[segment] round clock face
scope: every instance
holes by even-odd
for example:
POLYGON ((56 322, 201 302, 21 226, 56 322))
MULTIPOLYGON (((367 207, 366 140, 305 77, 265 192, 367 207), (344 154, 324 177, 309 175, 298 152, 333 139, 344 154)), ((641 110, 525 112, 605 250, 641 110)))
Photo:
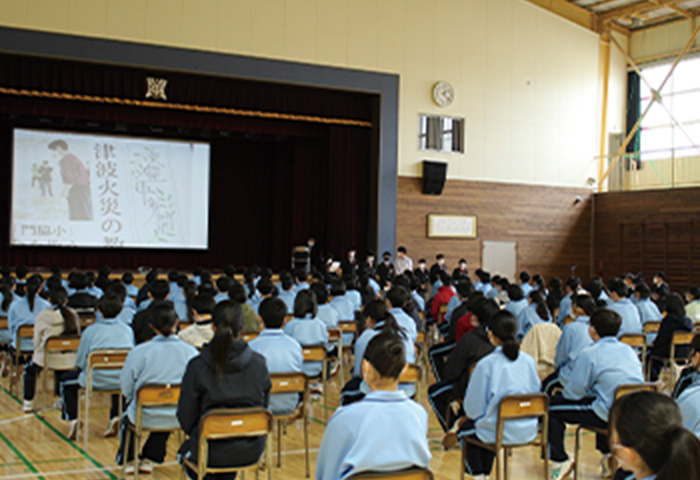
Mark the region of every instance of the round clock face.
POLYGON ((454 94, 454 89, 448 82, 444 81, 439 81, 434 85, 432 90, 433 98, 436 104, 442 107, 449 106, 453 102, 455 93, 454 94))

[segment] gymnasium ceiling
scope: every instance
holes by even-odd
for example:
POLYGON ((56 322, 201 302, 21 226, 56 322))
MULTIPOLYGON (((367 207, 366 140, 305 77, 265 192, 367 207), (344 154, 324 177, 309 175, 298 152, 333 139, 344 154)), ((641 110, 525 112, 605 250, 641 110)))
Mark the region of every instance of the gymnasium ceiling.
POLYGON ((555 13, 596 32, 603 32, 607 26, 613 29, 627 34, 657 25, 691 19, 700 16, 700 0, 529 0, 530 2, 555 13))

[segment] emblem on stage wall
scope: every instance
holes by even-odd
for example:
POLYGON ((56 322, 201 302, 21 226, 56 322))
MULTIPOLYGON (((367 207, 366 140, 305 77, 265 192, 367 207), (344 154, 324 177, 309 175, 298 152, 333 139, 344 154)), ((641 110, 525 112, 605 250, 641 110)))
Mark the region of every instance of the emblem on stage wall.
POLYGON ((151 98, 158 99, 167 100, 166 92, 165 91, 167 84, 167 79, 151 77, 147 77, 147 92, 145 96, 147 98, 151 98))

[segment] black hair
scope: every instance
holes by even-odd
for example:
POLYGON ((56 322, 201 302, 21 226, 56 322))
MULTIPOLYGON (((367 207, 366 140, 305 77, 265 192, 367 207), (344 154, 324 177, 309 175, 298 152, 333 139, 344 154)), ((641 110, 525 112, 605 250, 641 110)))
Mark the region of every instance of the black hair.
POLYGON ((552 313, 557 309, 560 304, 564 294, 562 290, 562 280, 558 277, 553 277, 549 283, 549 292, 546 299, 547 306, 552 313))
POLYGON ((297 269, 295 272, 295 278, 298 283, 305 282, 307 279, 307 274, 305 270, 303 269, 297 269))
POLYGON ((161 279, 157 279, 149 284, 149 292, 154 300, 163 300, 167 297, 170 292, 170 288, 167 281, 161 279))
POLYGON ((194 281, 187 281, 188 286, 191 282, 193 284, 198 294, 209 295, 214 296, 218 293, 215 287, 211 283, 205 282, 201 283, 198 287, 194 281))
POLYGON ((651 292, 647 284, 643 282, 641 282, 636 285, 635 289, 635 293, 639 293, 640 299, 647 299, 651 296, 651 292))
POLYGON ((256 271, 250 268, 245 271, 244 276, 244 280, 245 284, 248 288, 248 298, 252 298, 255 293, 256 289, 255 282, 256 275, 256 271))
POLYGON ((117 317, 123 308, 123 303, 120 298, 115 295, 111 293, 107 293, 98 300, 96 305, 97 309, 101 312, 105 319, 109 319, 117 317))
POLYGON ((694 434, 683 427, 680 409, 673 399, 658 392, 640 391, 622 397, 615 401, 611 410, 609 423, 611 431, 617 432, 618 443, 634 450, 654 473, 657 480, 700 479, 700 441, 694 434))
POLYGON ((261 295, 269 295, 274 293, 275 287, 273 283, 270 278, 265 277, 261 278, 257 284, 257 289, 261 295))
POLYGON ((666 276, 664 272, 661 271, 657 271, 654 276, 656 276, 660 278, 665 281, 666 280, 666 276))
POLYGON ((192 271, 193 276, 201 276, 203 270, 201 266, 196 266, 198 267, 194 267, 192 271))
POLYGON ((604 308, 600 308, 593 313, 590 318, 590 324, 595 330, 601 338, 606 337, 615 337, 618 333, 622 322, 621 317, 617 312, 604 308))
POLYGON ((492 299, 488 299, 483 296, 475 305, 473 313, 477 316, 478 320, 481 325, 487 325, 491 317, 500 311, 498 304, 492 299))
POLYGON ((14 298, 12 291, 12 287, 14 286, 14 279, 10 276, 4 276, 2 279, 2 290, 3 300, 1 306, 3 311, 7 312, 14 298))
POLYGON ((407 251, 405 247, 403 246, 399 246, 397 250, 397 251, 405 254, 406 252, 407 254, 407 251))
POLYGON ((684 303, 681 296, 678 293, 674 292, 669 294, 666 299, 665 311, 669 314, 682 318, 686 316, 685 312, 684 303))
POLYGON ((79 323, 76 313, 71 309, 66 306, 68 295, 64 287, 58 287, 50 290, 50 300, 54 308, 59 311, 63 319, 63 329, 62 336, 70 336, 79 334, 79 323))
POLYGON ((316 296, 317 302, 318 305, 322 305, 328 303, 328 290, 325 284, 319 281, 312 283, 310 287, 316 296))
POLYGON ((149 284, 158 279, 158 273, 157 269, 153 268, 146 275, 145 280, 147 284, 149 284))
POLYGON ((691 341, 690 347, 691 353, 700 353, 700 333, 696 333, 691 341))
POLYGON ((522 271, 519 275, 519 278, 523 284, 529 282, 530 278, 531 278, 529 273, 526 271, 522 271))
POLYGON ((87 279, 85 274, 80 272, 74 272, 71 276, 69 283, 70 288, 77 290, 84 290, 87 286, 87 279))
POLYGON ((229 289, 231 285, 232 279, 225 275, 222 275, 218 277, 216 281, 216 285, 217 289, 221 292, 228 292, 229 289))
POLYGON ((233 279, 235 274, 236 270, 233 264, 226 264, 228 265, 224 266, 223 271, 225 275, 226 276, 232 279, 233 279))
POLYGON ((379 300, 372 300, 366 304, 363 310, 363 314, 366 318, 369 317, 377 323, 383 323, 382 332, 386 331, 391 332, 403 338, 408 338, 406 333, 402 327, 400 327, 394 316, 387 310, 386 302, 379 300))
POLYGON ((443 254, 442 253, 438 253, 435 258, 436 258, 436 260, 444 259, 445 258, 443 254))
POLYGON ((546 288, 545 285, 544 279, 541 274, 535 274, 532 278, 533 282, 537 285, 537 287, 543 290, 546 288))
POLYGON ((240 283, 236 282, 231 285, 228 292, 230 300, 240 304, 246 303, 247 299, 246 293, 244 287, 240 283))
POLYGON ((578 277, 572 276, 567 280, 566 285, 573 293, 576 293, 581 284, 581 279, 578 277))
POLYGON ((209 344, 209 348, 214 364, 217 379, 220 383, 224 374, 227 360, 235 341, 243 327, 243 314, 240 304, 229 301, 224 301, 216 305, 213 312, 212 319, 215 329, 214 336, 209 344))
POLYGON ((343 296, 346 292, 346 288, 345 284, 342 280, 338 279, 334 279, 331 283, 330 295, 335 296, 343 296))
POLYGON ((196 313, 201 315, 206 314, 211 314, 216 306, 216 303, 213 296, 209 295, 198 295, 194 297, 191 303, 191 307, 196 313))
MULTIPOLYGON (((186 311, 187 317, 186 321, 191 323, 195 321, 194 315, 193 306, 194 301, 199 294, 211 297, 213 300, 213 292, 209 293, 205 293, 201 294, 200 290, 194 281, 188 280, 185 285, 183 289, 183 293, 185 298, 187 309, 186 311)), ((182 321, 186 319, 180 319, 182 321)))
POLYGON ((518 326, 518 322, 515 316, 509 311, 503 310, 492 315, 487 324, 489 329, 503 344, 502 349, 507 358, 511 360, 516 360, 519 353, 520 345, 516 337, 518 326))
POLYGON ((22 265, 17 266, 15 270, 15 274, 18 280, 23 280, 29 273, 29 268, 26 264, 22 264, 22 265))
POLYGON ((170 270, 168 273, 168 281, 171 282, 176 282, 178 278, 179 274, 176 270, 170 270))
POLYGON ((450 286, 452 282, 452 278, 448 272, 444 270, 440 270, 439 274, 439 278, 445 287, 446 286, 450 286))
POLYGON ((122 303, 124 302, 127 296, 126 286, 119 280, 113 280, 109 285, 105 293, 112 293, 116 296, 121 299, 122 303))
POLYGON ((700 299, 700 287, 696 286, 691 286, 688 293, 693 296, 695 300, 696 300, 700 299))
POLYGON ((386 295, 386 298, 389 302, 393 308, 402 308, 408 300, 410 296, 409 292, 403 287, 398 286, 390 288, 386 295))
POLYGON ((125 285, 129 285, 133 283, 134 279, 134 277, 132 273, 130 272, 124 272, 122 276, 122 281, 125 285))
POLYGON ((474 313, 477 306, 481 301, 485 299, 484 292, 477 290, 471 292, 468 298, 467 303, 467 307, 468 311, 474 313))
POLYGON ((404 344, 400 337, 393 333, 387 331, 383 331, 370 340, 364 353, 364 357, 374 368, 382 378, 389 378, 395 380, 399 378, 405 366, 405 362, 406 354, 404 344))
POLYGON ((294 281, 292 275, 287 271, 282 271, 279 276, 281 285, 284 291, 288 291, 293 288, 294 284, 294 281))
POLYGON ((590 296, 585 294, 578 294, 573 297, 572 301, 572 305, 582 309, 586 316, 590 317, 594 313, 596 309, 596 303, 594 299, 590 296))
POLYGON ((590 293, 594 300, 598 300, 600 293, 604 291, 604 287, 603 280, 597 276, 590 279, 587 285, 586 290, 590 293))
POLYGON ((177 321, 177 317, 172 302, 159 302, 154 304, 152 309, 151 324, 157 332, 166 337, 170 336, 177 321))
POLYGON ((540 290, 532 290, 529 295, 530 299, 537 305, 536 310, 537 315, 544 321, 549 321, 550 319, 549 310, 546 303, 540 290))
POLYGON ((262 318, 266 328, 273 328, 278 329, 282 327, 284 323, 284 320, 287 314, 287 306, 280 298, 266 298, 261 303, 259 307, 259 314, 262 318))
POLYGON ((613 278, 608 284, 608 288, 610 292, 615 292, 620 298, 625 298, 629 296, 629 288, 624 282, 624 281, 619 278, 613 278))
POLYGON ((460 281, 457 286, 457 292, 460 298, 465 299, 469 297, 473 290, 473 286, 471 281, 465 279, 460 281))
POLYGON ((523 299, 524 298, 524 294, 522 288, 517 284, 512 284, 508 286, 507 293, 510 301, 519 301, 523 299))
POLYGON ((294 317, 299 318, 304 318, 310 313, 314 318, 317 313, 317 302, 315 293, 309 289, 305 289, 300 291, 299 291, 295 299, 294 306, 294 317))
POLYGON ((34 304, 37 293, 40 289, 43 282, 42 276, 36 274, 29 277, 26 283, 26 297, 31 311, 35 310, 34 309, 34 304))

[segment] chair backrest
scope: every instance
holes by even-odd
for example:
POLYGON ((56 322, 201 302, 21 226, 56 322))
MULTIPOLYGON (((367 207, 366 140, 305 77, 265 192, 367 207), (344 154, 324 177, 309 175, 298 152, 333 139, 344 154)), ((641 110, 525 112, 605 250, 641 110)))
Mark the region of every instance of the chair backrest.
POLYGON ((643 332, 646 333, 654 333, 659 331, 661 323, 660 321, 650 321, 643 324, 643 332))
POLYGON ((672 344, 674 347, 681 346, 690 345, 695 335, 695 332, 688 332, 676 331, 673 335, 672 344))
POLYGON ((654 383, 636 383, 634 384, 623 384, 618 386, 615 391, 615 400, 616 400, 626 395, 640 391, 650 391, 654 392, 658 391, 658 386, 654 383))
POLYGON ((96 322, 96 317, 93 313, 92 315, 80 315, 79 318, 79 322, 80 324, 81 330, 86 328, 96 322))
POLYGON ((643 334, 627 333, 629 334, 623 334, 620 338, 620 342, 621 342, 632 347, 646 347, 646 336, 643 334))
POLYGON ((358 329, 357 323, 354 321, 349 321, 345 320, 347 321, 340 321, 338 324, 338 328, 344 333, 357 333, 358 329))
POLYGON ((338 328, 331 327, 327 327, 328 337, 328 341, 331 342, 338 342, 342 335, 342 331, 338 328))
POLYGON ((177 406, 181 391, 180 385, 163 384, 148 384, 140 387, 137 394, 137 407, 149 408, 173 406, 177 406))
POLYGON ((424 343, 425 341, 425 332, 421 331, 420 330, 417 334, 416 343, 424 343))
POLYGON ((24 325, 20 326, 17 332, 17 339, 33 338, 34 332, 34 325, 24 325))
POLYGON ((80 336, 65 337, 57 336, 55 337, 50 337, 46 342, 44 346, 44 366, 48 369, 52 369, 53 359, 58 357, 59 358, 68 353, 77 353, 80 342, 80 336))
POLYGON ((436 319, 438 324, 439 324, 443 323, 445 319, 444 320, 445 315, 447 312, 447 304, 442 304, 444 305, 440 305, 438 312, 438 318, 436 319))
POLYGON ((184 321, 180 321, 179 324, 179 330, 181 331, 193 325, 194 323, 195 322, 184 321))
POLYGON ((4 318, 0 318, 0 330, 8 330, 9 328, 9 321, 7 317, 2 317, 4 318))
POLYGON ((326 358, 326 348, 322 345, 314 345, 310 346, 306 346, 302 347, 303 361, 324 361, 326 358))
POLYGON ((420 366, 416 364, 407 364, 405 369, 399 378, 399 383, 418 383, 420 379, 421 375, 420 366))
POLYGON ((259 336, 259 332, 252 332, 250 333, 246 333, 242 334, 242 338, 247 342, 249 342, 253 340, 259 336))
POLYGON ((361 472, 348 477, 348 480, 368 480, 372 479, 395 480, 431 480, 434 478, 432 473, 429 469, 425 469, 420 467, 410 467, 412 468, 396 471, 390 471, 386 472, 372 471, 361 472))
POLYGON ((112 370, 121 369, 123 366, 127 356, 131 350, 125 349, 98 349, 91 352, 88 357, 87 365, 89 370, 99 369, 112 370))
POLYGON ((237 438, 257 437, 265 435, 271 431, 272 427, 272 415, 267 409, 260 407, 254 407, 252 408, 230 409, 216 409, 208 411, 200 420, 199 427, 200 443, 212 440, 219 440, 237 438))
POLYGON ((305 393, 308 388, 308 377, 302 372, 289 372, 287 373, 271 373, 270 376, 272 386, 270 392, 271 394, 284 393, 305 393))
POLYGON ((549 403, 549 398, 544 394, 535 393, 533 394, 525 394, 509 395, 502 398, 499 404, 499 418, 505 420, 524 418, 540 417, 545 415, 548 411, 549 403))

